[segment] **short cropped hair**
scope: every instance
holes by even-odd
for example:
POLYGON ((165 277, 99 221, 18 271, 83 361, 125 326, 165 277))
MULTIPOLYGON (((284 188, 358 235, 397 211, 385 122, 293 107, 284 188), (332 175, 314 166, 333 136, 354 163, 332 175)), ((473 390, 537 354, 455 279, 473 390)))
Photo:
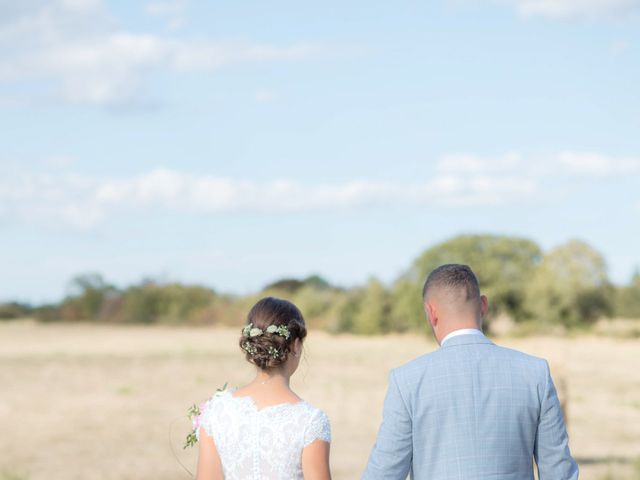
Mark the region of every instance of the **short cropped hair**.
POLYGON ((476 276, 469 266, 461 264, 445 264, 434 269, 428 276, 422 290, 423 301, 426 300, 428 292, 434 288, 443 288, 451 291, 464 289, 466 293, 465 301, 480 299, 480 292, 479 283, 476 276))

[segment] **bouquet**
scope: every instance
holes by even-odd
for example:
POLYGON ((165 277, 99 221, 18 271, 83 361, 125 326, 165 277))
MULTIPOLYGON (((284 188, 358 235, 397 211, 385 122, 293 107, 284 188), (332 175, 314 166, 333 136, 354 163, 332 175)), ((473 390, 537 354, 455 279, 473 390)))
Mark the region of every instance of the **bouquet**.
MULTIPOLYGON (((187 410, 187 415, 192 425, 192 431, 187 435, 183 449, 191 447, 198 443, 197 431, 199 430, 201 424, 202 416, 207 400, 199 405, 194 404, 187 410)), ((208 400, 212 400, 223 395, 227 392, 227 383, 225 383, 223 387, 216 390, 215 394, 208 400)))

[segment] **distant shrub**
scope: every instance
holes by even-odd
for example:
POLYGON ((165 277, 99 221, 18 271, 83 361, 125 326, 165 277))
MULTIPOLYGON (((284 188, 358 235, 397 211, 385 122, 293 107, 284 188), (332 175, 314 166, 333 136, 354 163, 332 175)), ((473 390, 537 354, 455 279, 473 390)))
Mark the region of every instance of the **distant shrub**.
POLYGON ((184 321, 194 325, 220 325, 235 326, 239 327, 243 322, 251 305, 245 305, 244 298, 242 297, 225 296, 219 295, 211 303, 190 313, 189 317, 184 321))
POLYGON ((615 293, 615 308, 614 308, 616 316, 625 318, 640 319, 640 273, 636 272, 628 286, 618 287, 615 293))
POLYGON ((216 298, 215 292, 207 287, 183 285, 175 283, 165 284, 146 283, 141 285, 130 287, 123 293, 122 302, 122 320, 131 323, 177 323, 187 321, 200 310, 204 309, 213 303, 216 298))
POLYGON ((31 315, 32 309, 29 305, 17 302, 10 302, 8 303, 0 303, 0 320, 7 320, 12 319, 21 318, 31 315))
POLYGON ((52 304, 47 304, 36 307, 32 311, 32 316, 36 319, 43 322, 51 322, 63 320, 60 309, 60 305, 52 304))
POLYGON ((68 287, 69 293, 60 306, 60 315, 63 320, 72 321, 88 320, 93 321, 98 320, 100 312, 106 299, 117 292, 116 288, 112 285, 108 284, 100 274, 94 273, 88 273, 74 277, 70 282, 68 287))
POLYGON ((422 286, 428 272, 444 263, 464 263, 470 265, 479 278, 481 291, 489 297, 489 313, 483 327, 490 329, 492 319, 502 315, 521 325, 519 332, 560 331, 575 328, 589 328, 598 318, 615 316, 640 319, 640 273, 636 274, 628 286, 613 287, 607 278, 604 256, 584 242, 573 240, 543 253, 534 242, 523 238, 495 235, 459 235, 423 251, 402 274, 388 286, 373 277, 367 283, 349 288, 337 287, 316 274, 302 279, 285 278, 269 283, 261 291, 244 296, 219 295, 213 290, 203 286, 172 283, 149 279, 123 289, 116 288, 96 273, 87 273, 71 279, 67 296, 58 304, 31 307, 17 303, 0 304, 0 319, 16 318, 28 314, 42 321, 95 321, 115 323, 182 323, 204 325, 220 324, 238 326, 243 323, 250 308, 259 299, 268 295, 285 298, 297 304, 311 327, 338 333, 374 334, 390 332, 429 331, 421 297, 422 286))
POLYGON ((613 311, 613 300, 612 302, 613 290, 608 286, 597 288, 589 290, 585 290, 578 293, 575 298, 575 309, 581 323, 590 325, 600 318, 612 316, 613 311))

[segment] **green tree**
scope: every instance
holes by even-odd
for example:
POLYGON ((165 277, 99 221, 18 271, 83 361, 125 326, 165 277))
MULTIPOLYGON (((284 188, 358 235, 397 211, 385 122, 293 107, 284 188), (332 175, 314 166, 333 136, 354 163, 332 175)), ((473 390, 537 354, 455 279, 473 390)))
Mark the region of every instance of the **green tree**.
POLYGON ((291 301, 298 306, 307 322, 310 326, 317 327, 326 327, 329 322, 330 324, 329 313, 339 294, 341 293, 333 289, 327 288, 310 283, 297 290, 291 297, 291 301))
POLYGON ((391 314, 394 324, 403 327, 423 325, 425 320, 421 299, 421 290, 428 274, 434 269, 442 264, 455 263, 469 265, 478 277, 482 293, 488 296, 490 304, 490 314, 484 323, 487 328, 492 316, 498 313, 505 313, 517 320, 524 318, 525 286, 541 257, 541 251, 537 244, 526 238, 486 235, 461 235, 445 241, 426 250, 414 261, 411 267, 395 284, 393 290, 393 304, 391 314))
POLYGON ((350 288, 338 301, 335 308, 335 319, 331 326, 331 330, 337 333, 348 332, 353 332, 354 328, 354 320, 360 308, 364 295, 364 290, 361 288, 350 288))
POLYGON ((112 285, 106 282, 104 278, 99 274, 95 273, 88 273, 76 276, 70 281, 68 289, 69 293, 61 305, 61 314, 64 319, 71 320, 95 320, 99 318, 101 308, 107 296, 116 292, 116 288, 112 285))
POLYGON ((426 320, 421 297, 422 284, 412 279, 409 274, 400 278, 392 285, 390 293, 390 303, 389 320, 390 328, 399 332, 415 329, 420 329, 424 328, 426 320))
POLYGON ((300 289, 307 287, 311 287, 317 290, 328 289, 333 289, 335 288, 326 280, 322 277, 316 274, 309 276, 302 280, 294 278, 284 278, 270 283, 263 288, 263 292, 270 291, 280 291, 289 294, 295 293, 300 289))
POLYGON ((333 331, 342 331, 343 327, 340 324, 339 313, 342 308, 345 295, 342 289, 332 285, 321 276, 314 274, 303 279, 285 278, 275 281, 265 286, 260 292, 261 296, 270 295, 287 299, 296 304, 300 309, 307 323, 314 328, 326 328, 333 331))
POLYGON ((175 283, 165 284, 158 284, 151 282, 143 282, 142 284, 130 287, 123 294, 122 308, 124 321, 134 323, 152 323, 156 322, 169 323, 175 323, 188 321, 200 311, 210 306, 215 301, 216 296, 214 291, 206 287, 185 285, 175 283))
POLYGON ((353 313, 352 326, 352 332, 360 334, 375 334, 387 332, 389 328, 390 296, 385 287, 380 281, 375 278, 371 278, 363 290, 357 307, 353 313))
POLYGON ((304 286, 304 282, 298 279, 292 278, 284 278, 270 283, 263 288, 263 292, 272 291, 280 291, 289 294, 295 293, 298 290, 304 286))
POLYGON ((640 271, 636 270, 629 285, 620 287, 617 288, 615 300, 615 314, 623 318, 640 319, 640 271))
POLYGON ((316 274, 314 274, 309 276, 303 280, 305 286, 309 286, 313 287, 318 290, 329 289, 336 289, 336 287, 332 285, 324 278, 316 274))
POLYGON ((612 292, 606 272, 606 264, 603 256, 589 245, 579 240, 571 240, 565 244, 555 248, 546 253, 535 271, 527 288, 526 307, 531 317, 537 320, 568 326, 591 323, 599 317, 610 314, 612 305, 612 292))

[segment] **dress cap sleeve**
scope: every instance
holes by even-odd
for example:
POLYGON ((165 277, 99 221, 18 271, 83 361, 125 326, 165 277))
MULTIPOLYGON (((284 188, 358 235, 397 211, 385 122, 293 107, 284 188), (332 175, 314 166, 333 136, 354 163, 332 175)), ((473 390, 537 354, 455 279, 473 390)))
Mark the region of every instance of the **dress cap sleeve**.
POLYGON ((322 410, 315 409, 305 430, 304 437, 304 446, 306 447, 318 439, 330 443, 331 441, 331 429, 328 417, 322 410))

